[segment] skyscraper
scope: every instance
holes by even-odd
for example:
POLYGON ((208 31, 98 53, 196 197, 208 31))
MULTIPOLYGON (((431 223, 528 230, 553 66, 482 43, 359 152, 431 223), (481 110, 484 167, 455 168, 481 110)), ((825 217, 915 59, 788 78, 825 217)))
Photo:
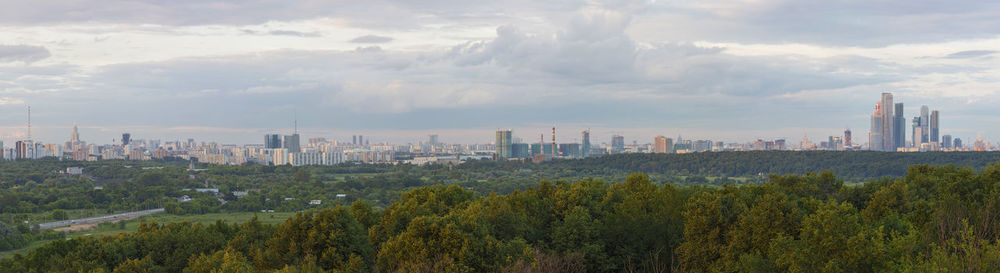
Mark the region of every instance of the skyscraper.
POLYGON ((502 160, 507 159, 512 157, 512 141, 512 130, 498 130, 496 133, 496 152, 498 160, 502 160))
POLYGON ((130 144, 131 142, 131 137, 130 133, 124 133, 123 132, 121 142, 122 140, 122 146, 125 146, 130 144))
POLYGON ((844 144, 846 148, 848 148, 852 147, 852 133, 850 129, 848 127, 844 132, 844 144))
POLYGON ((275 134, 266 134, 265 136, 264 147, 268 149, 274 149, 281 148, 282 146, 282 139, 281 135, 275 134))
POLYGON ((28 158, 29 153, 28 151, 29 145, 28 141, 16 141, 15 144, 15 159, 24 159, 28 158))
POLYGON ((906 120, 904 114, 904 103, 896 103, 895 105, 893 130, 894 144, 894 148, 900 148, 905 147, 906 142, 905 131, 905 127, 906 120))
POLYGON ((883 131, 882 112, 881 103, 876 104, 876 108, 871 117, 871 126, 869 134, 869 150, 876 150, 874 151, 884 150, 883 141, 883 131))
MULTIPOLYGON (((929 125, 930 120, 929 115, 929 110, 926 105, 922 105, 920 111, 921 141, 918 143, 925 143, 929 142, 929 132, 930 134, 929 125)), ((920 145, 914 145, 918 147, 920 145)))
POLYGON ((881 99, 876 105, 876 109, 871 118, 871 129, 869 137, 869 149, 880 151, 894 151, 896 146, 893 131, 896 129, 894 125, 895 119, 891 107, 894 107, 892 93, 882 93, 881 99))
POLYGON ((590 131, 588 130, 584 130, 586 131, 582 131, 582 140, 581 153, 581 157, 585 158, 590 156, 591 145, 590 140, 590 131))
POLYGON ((924 137, 922 122, 920 117, 914 117, 912 121, 912 135, 913 140, 912 147, 917 147, 918 149, 923 142, 924 144, 924 137))
POLYGON ((939 111, 935 110, 931 112, 929 123, 929 138, 928 142, 937 143, 940 141, 939 136, 939 111))
POLYGON ((653 152, 656 153, 667 153, 667 138, 663 136, 656 136, 654 139, 654 148, 653 152))
POLYGON ((438 135, 436 134, 432 134, 428 136, 428 145, 435 146, 438 144, 438 135))
POLYGON ((614 135, 612 138, 611 149, 611 153, 614 154, 620 153, 624 152, 624 137, 620 135, 614 135))
POLYGON ((951 148, 953 143, 952 142, 952 136, 950 135, 943 135, 942 138, 941 143, 941 147, 944 148, 951 148))
POLYGON ((299 138, 299 134, 295 133, 291 135, 287 135, 283 136, 281 148, 287 149, 289 153, 297 153, 301 152, 301 148, 299 138))
POLYGON ((358 136, 356 135, 352 135, 352 145, 358 145, 358 136))
POLYGON ((895 130, 893 113, 890 109, 890 107, 894 106, 893 101, 893 95, 890 93, 882 93, 882 98, 881 103, 883 110, 881 114, 882 128, 882 151, 896 151, 895 137, 893 135, 893 131, 895 130))

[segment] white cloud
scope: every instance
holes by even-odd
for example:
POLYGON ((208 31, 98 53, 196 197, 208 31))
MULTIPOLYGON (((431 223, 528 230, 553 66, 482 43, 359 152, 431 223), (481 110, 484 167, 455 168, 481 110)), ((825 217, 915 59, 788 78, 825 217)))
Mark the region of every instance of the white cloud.
MULTIPOLYGON (((293 109, 322 126, 419 130, 432 127, 475 128, 547 122, 538 119, 604 125, 609 128, 662 126, 707 131, 728 128, 734 132, 806 127, 815 122, 864 128, 864 117, 879 92, 891 91, 909 104, 933 104, 958 116, 981 117, 993 114, 1000 73, 995 67, 1000 37, 997 3, 983 1, 954 4, 920 0, 903 2, 853 1, 813 2, 774 0, 750 1, 454 1, 268 1, 141 1, 112 5, 85 0, 72 2, 46 1, 7 5, 0 13, 0 39, 13 45, 0 46, 0 112, 9 116, 22 111, 13 104, 30 103, 52 119, 38 122, 66 123, 77 118, 116 124, 156 124, 180 128, 230 128, 277 127, 293 109)), ((976 121, 942 120, 966 128, 976 121)), ((20 124, 19 118, 0 118, 3 124, 20 124)))

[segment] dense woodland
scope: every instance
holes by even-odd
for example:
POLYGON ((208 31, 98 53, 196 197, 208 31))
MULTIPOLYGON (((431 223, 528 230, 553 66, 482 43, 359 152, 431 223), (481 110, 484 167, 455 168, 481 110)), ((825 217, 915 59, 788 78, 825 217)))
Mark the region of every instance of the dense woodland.
POLYGON ((846 186, 831 173, 772 176, 766 184, 716 187, 657 185, 644 175, 633 175, 615 184, 586 179, 571 183, 547 182, 505 195, 481 195, 457 186, 426 186, 407 192, 386 209, 374 209, 365 202, 302 212, 276 227, 253 221, 239 225, 174 223, 164 225, 146 224, 135 233, 103 238, 83 238, 55 242, 24 255, 1 261, 0 268, 18 272, 489 272, 992 272, 1000 269, 1000 214, 1000 165, 989 166, 978 173, 968 168, 913 166, 904 178, 875 180, 860 186, 846 186))
MULTIPOLYGON (((143 224, 137 232, 112 237, 59 240, 23 255, 0 261, 1 272, 608 272, 994 272, 1000 269, 1000 222, 1000 165, 986 165, 997 153, 819 153, 750 152, 683 155, 648 155, 606 156, 603 164, 597 159, 555 161, 542 164, 476 161, 457 166, 347 165, 329 167, 253 166, 211 166, 206 171, 190 173, 185 162, 72 162, 52 160, 5 162, 0 165, 0 250, 18 248, 34 240, 58 239, 62 234, 39 231, 22 222, 65 218, 67 211, 92 210, 107 212, 166 206, 169 213, 182 214, 270 209, 302 212, 277 227, 254 222, 239 224, 143 224), (845 183, 837 169, 852 166, 862 161, 885 176, 845 183), (791 169, 770 168, 796 174, 759 176, 760 161, 791 162, 791 156, 801 156, 791 169), (68 166, 84 166, 87 176, 70 176, 56 172, 68 166), (207 185, 220 189, 220 196, 183 190, 207 185), (896 174, 897 163, 883 160, 925 163, 896 174), (835 171, 806 172, 825 162, 835 171), (328 200, 320 206, 306 204, 309 199, 328 200), (732 162, 735 166, 717 167, 712 161, 732 162), (181 195, 190 195, 195 201, 176 202, 181 195), (682 166, 707 166, 695 173, 682 166), (247 197, 237 198, 232 191, 248 191, 247 197), (749 177, 738 175, 744 172, 759 172, 749 177)), ((855 177, 870 177, 854 171, 855 177)))

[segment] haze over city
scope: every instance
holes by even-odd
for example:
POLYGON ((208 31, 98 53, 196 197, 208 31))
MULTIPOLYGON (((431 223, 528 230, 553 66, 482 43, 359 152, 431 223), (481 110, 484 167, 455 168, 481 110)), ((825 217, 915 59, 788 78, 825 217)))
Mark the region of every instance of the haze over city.
POLYGON ((358 133, 383 141, 415 142, 435 133, 448 143, 491 143, 497 128, 513 128, 520 137, 531 140, 554 124, 560 128, 559 142, 573 142, 581 130, 591 128, 594 142, 608 142, 614 133, 644 142, 661 135, 732 141, 780 138, 796 141, 806 135, 817 141, 851 127, 859 138, 867 133, 873 108, 881 92, 891 92, 908 106, 904 117, 918 116, 918 105, 929 105, 941 112, 942 129, 968 141, 981 134, 989 141, 1000 135, 998 104, 1000 13, 995 1, 971 1, 958 5, 936 1, 830 3, 790 1, 712 1, 708 2, 634 1, 494 1, 474 4, 463 1, 354 1, 345 3, 248 1, 235 6, 223 1, 121 3, 110 7, 99 1, 36 1, 5 4, 0 16, 0 137, 9 142, 25 136, 26 104, 32 107, 33 139, 62 144, 77 121, 82 138, 93 143, 109 143, 126 131, 144 139, 217 141, 223 143, 260 143, 263 133, 291 133, 296 115, 302 136, 345 140, 358 133))

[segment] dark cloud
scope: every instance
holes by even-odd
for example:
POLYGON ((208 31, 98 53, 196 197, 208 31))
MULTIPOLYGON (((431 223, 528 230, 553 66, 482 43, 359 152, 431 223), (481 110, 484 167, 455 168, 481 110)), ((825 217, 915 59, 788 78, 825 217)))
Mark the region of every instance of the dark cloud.
POLYGON ((962 51, 950 54, 944 57, 951 59, 958 59, 973 58, 991 55, 998 52, 994 50, 971 50, 967 51, 962 51))
POLYGON ((19 62, 30 63, 45 59, 51 56, 50 52, 45 47, 28 45, 0 45, 0 63, 11 62, 19 62))
POLYGON ((365 36, 360 36, 352 39, 347 42, 354 43, 386 43, 390 42, 395 39, 391 37, 372 35, 363 35, 365 36))

